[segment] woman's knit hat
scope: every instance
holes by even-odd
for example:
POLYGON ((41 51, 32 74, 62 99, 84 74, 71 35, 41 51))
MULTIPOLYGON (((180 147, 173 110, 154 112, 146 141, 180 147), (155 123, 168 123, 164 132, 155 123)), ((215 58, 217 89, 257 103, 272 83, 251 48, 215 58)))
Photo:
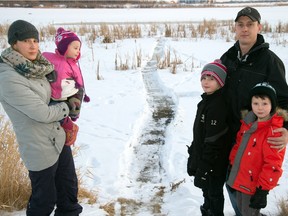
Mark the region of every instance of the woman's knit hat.
POLYGON ((227 75, 227 68, 222 64, 221 60, 217 59, 215 61, 204 66, 201 73, 201 80, 204 75, 209 75, 214 77, 220 85, 222 87, 224 86, 226 77, 227 75))
POLYGON ((74 32, 63 29, 65 28, 60 27, 59 29, 58 27, 55 38, 55 43, 57 47, 58 52, 62 55, 65 55, 66 52, 69 44, 74 41, 79 41, 81 43, 80 39, 78 37, 74 32))
POLYGON ((251 89, 249 94, 250 102, 250 107, 251 105, 251 101, 253 96, 268 96, 271 101, 271 112, 269 113, 273 113, 276 109, 277 103, 277 96, 276 91, 270 84, 266 82, 262 82, 257 84, 251 89))
POLYGON ((14 21, 10 26, 8 30, 8 43, 11 45, 15 44, 18 41, 22 41, 26 39, 33 38, 39 41, 39 33, 35 26, 28 22, 23 20, 16 20, 18 21, 14 21))

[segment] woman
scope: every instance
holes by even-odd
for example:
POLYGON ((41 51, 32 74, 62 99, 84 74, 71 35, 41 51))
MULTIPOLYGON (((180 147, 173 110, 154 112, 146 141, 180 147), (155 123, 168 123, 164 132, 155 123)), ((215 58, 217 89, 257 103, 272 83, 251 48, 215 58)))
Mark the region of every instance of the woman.
POLYGON ((77 197, 78 191, 77 177, 71 150, 69 146, 64 145, 65 139, 65 132, 58 121, 69 115, 69 107, 65 102, 49 106, 51 91, 49 82, 55 80, 53 66, 42 55, 39 50, 39 34, 35 26, 30 23, 23 20, 17 20, 10 25, 8 32, 8 42, 11 46, 1 53, 0 64, 0 101, 4 109, 11 121, 18 141, 20 154, 23 161, 29 172, 29 177, 31 181, 32 193, 27 208, 27 216, 50 215, 56 205, 55 216, 65 215, 74 216, 78 215, 82 212, 82 208, 78 203, 77 197))

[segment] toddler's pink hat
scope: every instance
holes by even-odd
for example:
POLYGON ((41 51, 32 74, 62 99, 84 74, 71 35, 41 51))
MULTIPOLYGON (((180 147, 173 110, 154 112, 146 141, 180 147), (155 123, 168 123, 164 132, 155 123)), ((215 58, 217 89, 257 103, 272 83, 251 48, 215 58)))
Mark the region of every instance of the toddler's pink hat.
POLYGON ((57 32, 55 38, 55 43, 57 47, 58 52, 62 55, 65 55, 66 52, 69 44, 74 41, 79 41, 81 43, 80 39, 78 37, 74 32, 66 30, 63 28, 61 27, 57 29, 57 32))

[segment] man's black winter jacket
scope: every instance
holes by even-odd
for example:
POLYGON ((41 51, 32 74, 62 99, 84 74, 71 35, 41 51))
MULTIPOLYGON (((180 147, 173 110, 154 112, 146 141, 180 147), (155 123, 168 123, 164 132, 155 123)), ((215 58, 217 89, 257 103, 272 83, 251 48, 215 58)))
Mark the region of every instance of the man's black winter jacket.
POLYGON ((257 41, 247 54, 242 57, 238 40, 226 53, 221 56, 222 63, 226 66, 228 71, 225 86, 224 86, 226 98, 229 104, 231 116, 229 123, 232 139, 235 139, 236 134, 240 127, 240 121, 241 117, 240 112, 241 110, 250 108, 249 91, 258 83, 266 81, 276 89, 278 105, 282 108, 287 109, 288 105, 288 87, 286 82, 284 65, 280 58, 273 52, 269 48, 269 44, 265 42, 262 35, 258 34, 257 41))

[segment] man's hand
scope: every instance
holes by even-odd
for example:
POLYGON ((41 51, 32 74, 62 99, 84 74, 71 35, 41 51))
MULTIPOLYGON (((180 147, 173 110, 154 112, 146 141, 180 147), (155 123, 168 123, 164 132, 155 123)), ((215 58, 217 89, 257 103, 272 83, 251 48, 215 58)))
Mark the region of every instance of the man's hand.
POLYGON ((275 148, 280 150, 278 151, 280 151, 285 148, 288 142, 288 133, 287 129, 283 128, 278 128, 272 131, 275 133, 281 133, 281 136, 279 137, 268 137, 267 141, 271 144, 271 148, 275 148))

